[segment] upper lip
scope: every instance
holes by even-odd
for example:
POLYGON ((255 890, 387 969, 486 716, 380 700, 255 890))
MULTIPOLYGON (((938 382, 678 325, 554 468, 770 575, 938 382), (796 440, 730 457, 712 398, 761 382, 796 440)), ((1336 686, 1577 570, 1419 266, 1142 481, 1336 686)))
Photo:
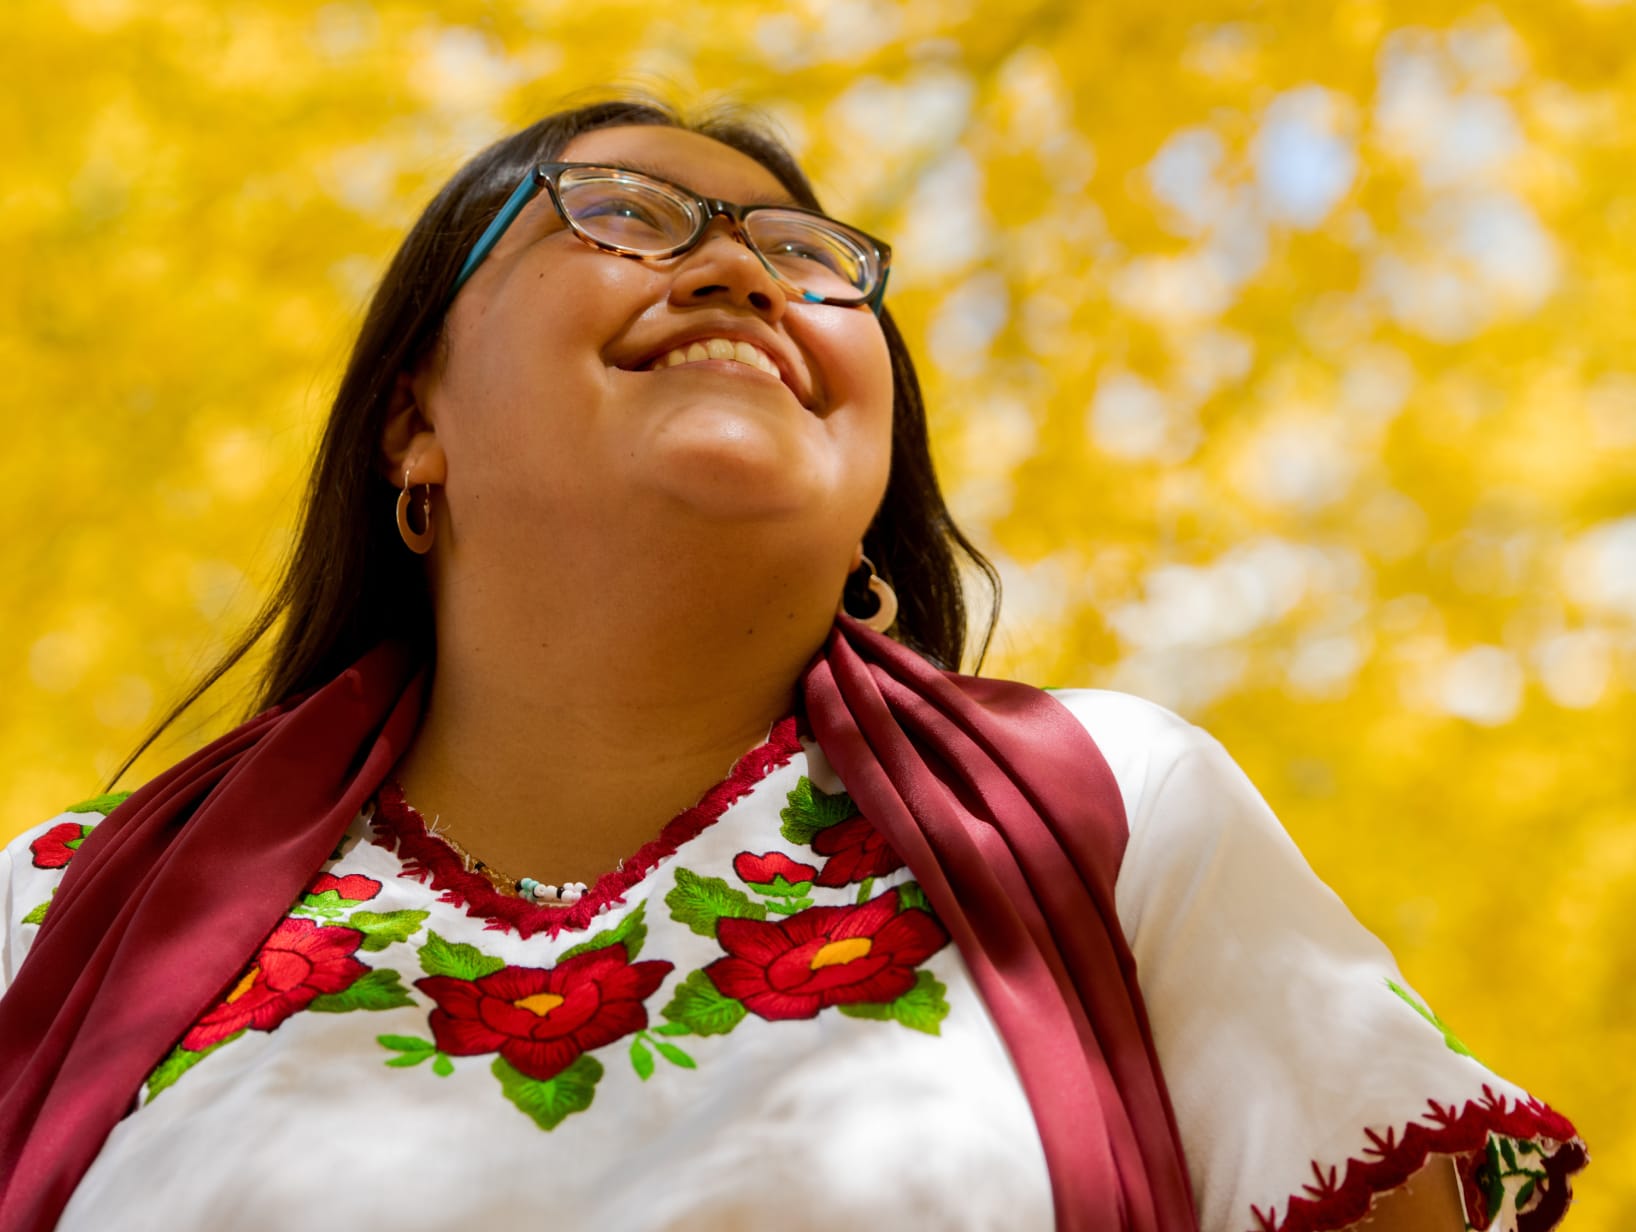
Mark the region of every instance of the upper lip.
POLYGON ((808 384, 806 371, 787 342, 771 330, 754 327, 744 322, 718 319, 690 323, 646 348, 629 361, 617 361, 617 366, 629 370, 643 370, 672 350, 714 338, 746 342, 758 348, 768 356, 778 369, 782 380, 804 408, 811 409, 811 390, 808 384))

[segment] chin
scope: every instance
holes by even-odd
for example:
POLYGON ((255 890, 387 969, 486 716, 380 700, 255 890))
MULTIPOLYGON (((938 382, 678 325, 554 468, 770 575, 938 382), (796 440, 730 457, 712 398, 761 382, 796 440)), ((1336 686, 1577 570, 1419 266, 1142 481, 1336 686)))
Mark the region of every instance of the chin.
POLYGON ((830 459, 813 457, 815 437, 788 424, 766 422, 765 411, 747 415, 714 410, 675 417, 649 443, 652 448, 646 467, 655 488, 701 515, 733 520, 788 517, 811 509, 822 497, 821 482, 831 471, 830 459))
POLYGON ((739 465, 735 459, 695 460, 659 475, 654 485, 661 496, 702 518, 738 523, 796 518, 822 504, 819 493, 806 483, 792 482, 789 473, 739 465))

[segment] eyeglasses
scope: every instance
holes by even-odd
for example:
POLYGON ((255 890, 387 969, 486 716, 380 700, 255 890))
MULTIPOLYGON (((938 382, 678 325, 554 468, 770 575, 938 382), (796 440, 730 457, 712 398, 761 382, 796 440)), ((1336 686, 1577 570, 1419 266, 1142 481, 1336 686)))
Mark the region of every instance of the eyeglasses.
POLYGON ((460 289, 543 185, 564 222, 580 238, 597 249, 645 262, 678 257, 698 244, 716 215, 727 216, 735 232, 791 297, 805 302, 849 306, 868 305, 878 316, 887 279, 891 247, 867 234, 811 209, 786 205, 743 205, 701 196, 679 185, 623 167, 557 162, 537 165, 512 193, 474 245, 457 278, 452 294, 460 289))

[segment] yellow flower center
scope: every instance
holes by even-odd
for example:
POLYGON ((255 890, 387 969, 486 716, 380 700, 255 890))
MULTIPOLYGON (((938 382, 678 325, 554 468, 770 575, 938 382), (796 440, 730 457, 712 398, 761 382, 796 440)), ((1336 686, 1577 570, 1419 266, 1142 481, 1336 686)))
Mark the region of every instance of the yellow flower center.
POLYGON ((524 1009, 542 1018, 563 1003, 564 997, 552 993, 542 992, 511 1002, 514 1006, 524 1009))
POLYGON ((853 937, 831 941, 819 949, 813 956, 808 969, 816 971, 824 967, 849 963, 870 953, 872 945, 872 939, 868 937, 853 937))
POLYGON ((226 998, 226 1003, 231 1004, 235 1002, 243 996, 252 988, 260 974, 259 965, 252 965, 226 998))

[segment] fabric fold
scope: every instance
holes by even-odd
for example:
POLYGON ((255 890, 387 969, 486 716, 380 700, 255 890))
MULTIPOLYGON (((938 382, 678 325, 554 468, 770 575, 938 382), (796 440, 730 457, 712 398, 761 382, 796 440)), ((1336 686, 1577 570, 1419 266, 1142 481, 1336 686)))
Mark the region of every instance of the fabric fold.
POLYGON ((141 787, 90 833, 71 865, 17 977, 0 1006, 0 1230, 49 1230, 146 1077, 194 1021, 235 980, 412 739, 421 708, 422 680, 404 646, 383 642, 333 681, 282 706, 264 712, 141 787))
POLYGON ((1197 1227, 1178 1132, 1154 1049, 1132 960, 1115 913, 1114 886, 1128 832, 1118 785, 1094 742, 1069 712, 1045 692, 1023 684, 939 671, 902 646, 843 616, 803 681, 808 723, 854 801, 905 859, 956 942, 1013 1057, 1039 1127, 1051 1178, 1059 1229, 1169 1232, 1197 1227))

